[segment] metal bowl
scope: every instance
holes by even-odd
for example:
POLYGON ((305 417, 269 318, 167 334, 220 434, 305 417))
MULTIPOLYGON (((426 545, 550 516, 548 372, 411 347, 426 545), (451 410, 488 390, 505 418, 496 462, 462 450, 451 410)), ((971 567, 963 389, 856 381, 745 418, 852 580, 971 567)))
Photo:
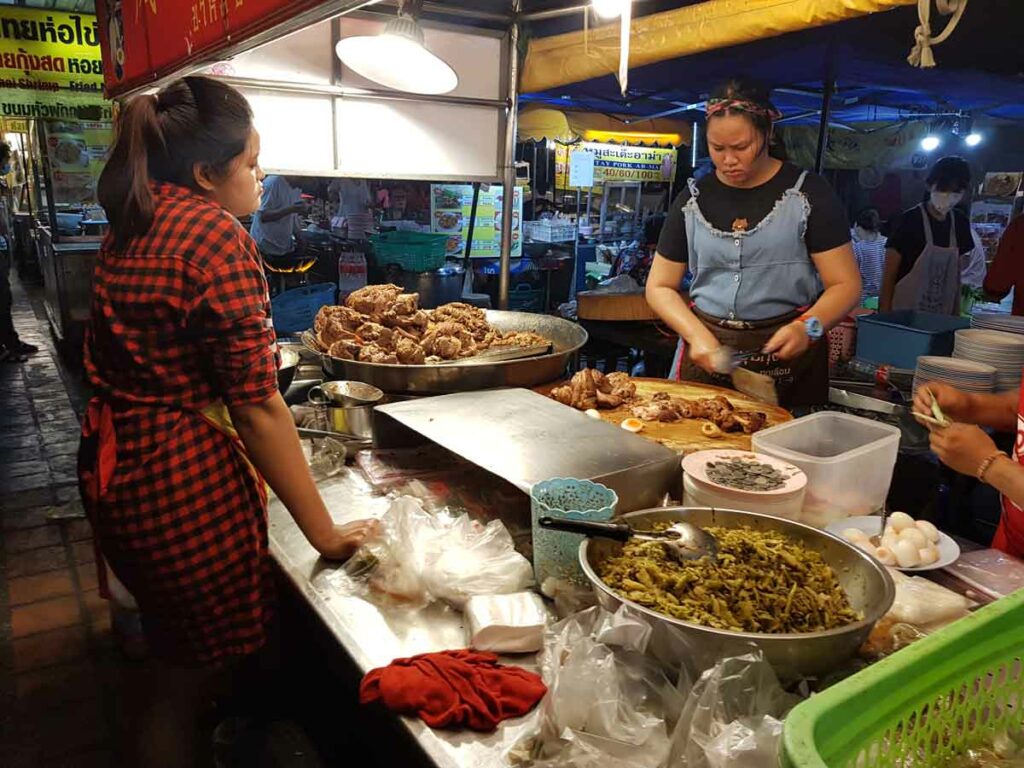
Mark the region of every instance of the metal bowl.
POLYGON ((432 365, 399 365, 377 364, 333 358, 317 350, 309 332, 303 335, 304 344, 321 355, 325 372, 332 378, 363 382, 376 386, 385 392, 430 395, 505 387, 531 388, 563 377, 569 360, 588 340, 587 332, 578 324, 556 317, 529 313, 487 310, 487 321, 501 332, 532 331, 552 341, 553 351, 549 354, 523 359, 488 363, 432 365))
POLYGON ((866 639, 874 625, 890 609, 895 597, 894 583, 886 568, 861 550, 824 531, 777 517, 733 510, 687 507, 670 507, 633 512, 620 517, 636 528, 649 528, 655 524, 685 520, 703 527, 715 526, 729 528, 744 527, 761 531, 777 531, 812 550, 819 551, 835 572, 853 607, 864 615, 864 620, 822 632, 778 634, 734 632, 712 628, 670 617, 619 596, 597 576, 597 568, 606 559, 620 553, 623 544, 605 539, 587 539, 581 544, 579 554, 582 569, 592 584, 599 603, 611 612, 624 603, 655 621, 668 625, 702 647, 713 648, 717 657, 746 653, 751 643, 759 647, 781 677, 817 676, 831 671, 854 654, 866 639))
POLYGON ((280 360, 278 371, 278 382, 280 394, 285 394, 291 386, 295 378, 300 360, 300 356, 298 351, 292 348, 284 346, 279 346, 280 360))

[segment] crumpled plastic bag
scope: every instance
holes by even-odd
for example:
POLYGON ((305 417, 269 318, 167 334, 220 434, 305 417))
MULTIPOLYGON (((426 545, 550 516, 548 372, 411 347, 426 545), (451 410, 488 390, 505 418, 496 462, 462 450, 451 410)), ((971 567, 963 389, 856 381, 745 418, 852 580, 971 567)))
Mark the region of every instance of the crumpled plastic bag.
POLYGON ((516 551, 511 536, 501 521, 495 520, 484 526, 464 515, 428 512, 418 498, 402 497, 395 501, 381 519, 381 536, 368 543, 355 554, 345 570, 352 581, 362 585, 367 598, 393 606, 420 607, 434 600, 445 600, 460 610, 472 596, 509 594, 527 589, 534 582, 530 562, 516 551))
POLYGON ((658 768, 669 754, 671 725, 679 715, 684 698, 656 660, 646 655, 653 629, 643 618, 625 606, 613 615, 597 606, 570 617, 548 629, 541 671, 550 689, 541 706, 541 730, 533 743, 531 764, 537 768, 658 768))
POLYGON ((759 650, 746 655, 724 659, 704 673, 693 687, 673 733, 669 766, 691 768, 758 768, 777 765, 783 718, 800 701, 800 697, 784 691, 774 671, 759 650))

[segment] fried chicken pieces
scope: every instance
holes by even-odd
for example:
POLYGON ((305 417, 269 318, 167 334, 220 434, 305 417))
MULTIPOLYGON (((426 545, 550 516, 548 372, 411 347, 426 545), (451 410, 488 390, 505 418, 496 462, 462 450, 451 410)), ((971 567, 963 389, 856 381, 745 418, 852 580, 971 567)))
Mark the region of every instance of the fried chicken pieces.
POLYGON ((597 370, 587 368, 575 374, 568 384, 555 388, 550 396, 558 402, 580 410, 599 409, 611 410, 629 403, 632 415, 644 421, 669 423, 687 419, 707 420, 725 432, 742 432, 752 434, 764 428, 768 419, 764 413, 737 411, 729 400, 723 396, 694 400, 672 397, 669 393, 659 392, 647 399, 637 395, 636 386, 625 373, 617 372, 606 376, 597 370))
POLYGON ((419 309, 419 294, 405 294, 400 287, 390 284, 368 286, 352 293, 342 306, 323 307, 316 317, 313 329, 320 344, 331 356, 339 359, 388 364, 419 365, 446 360, 456 360, 476 355, 492 347, 510 348, 550 344, 549 340, 531 332, 502 333, 489 325, 484 310, 462 303, 451 303, 431 311, 419 309))

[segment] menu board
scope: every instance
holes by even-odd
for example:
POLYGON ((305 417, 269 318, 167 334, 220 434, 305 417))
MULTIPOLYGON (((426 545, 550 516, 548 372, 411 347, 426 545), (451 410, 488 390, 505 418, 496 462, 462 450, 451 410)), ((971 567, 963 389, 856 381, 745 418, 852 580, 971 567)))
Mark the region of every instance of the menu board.
POLYGON ((112 138, 112 125, 107 122, 81 122, 47 121, 45 125, 46 131, 46 150, 51 171, 54 199, 55 204, 76 205, 80 204, 91 205, 96 203, 96 187, 112 138))
MULTIPOLYGON (((447 250, 449 256, 464 256, 473 200, 473 186, 457 184, 432 184, 431 189, 431 230, 435 233, 450 235, 447 250)), ((477 258, 498 258, 501 253, 501 225, 504 208, 504 187, 499 185, 481 186, 474 229, 471 256, 477 258)), ((522 254, 522 235, 523 196, 521 187, 515 187, 513 201, 512 258, 519 258, 522 254)))

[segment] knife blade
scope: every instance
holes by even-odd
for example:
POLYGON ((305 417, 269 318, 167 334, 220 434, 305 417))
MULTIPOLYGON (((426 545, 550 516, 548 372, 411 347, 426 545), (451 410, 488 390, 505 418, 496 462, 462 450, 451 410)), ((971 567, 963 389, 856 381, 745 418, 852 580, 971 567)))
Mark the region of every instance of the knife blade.
POLYGON ((779 405, 778 395, 774 379, 769 376, 751 371, 741 367, 736 367, 731 374, 733 386, 736 390, 757 400, 772 405, 779 405))

